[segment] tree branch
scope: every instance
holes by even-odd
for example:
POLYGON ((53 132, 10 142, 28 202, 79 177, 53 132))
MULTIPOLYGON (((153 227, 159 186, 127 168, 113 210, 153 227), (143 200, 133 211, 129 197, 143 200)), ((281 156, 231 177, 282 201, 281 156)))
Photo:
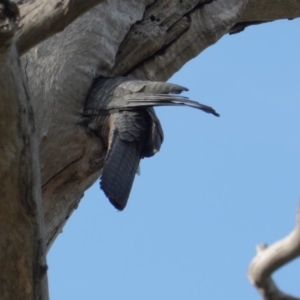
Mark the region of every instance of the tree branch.
POLYGON ((251 283, 256 288, 263 298, 265 300, 298 300, 300 299, 286 294, 280 291, 271 277, 272 273, 287 263, 300 256, 300 206, 297 215, 297 219, 295 228, 288 236, 268 247, 267 245, 261 245, 257 246, 257 254, 251 263, 248 272, 248 276, 251 283))
MULTIPOLYGON (((188 60, 226 34, 240 16, 248 0, 213 1, 209 4, 200 5, 204 1, 194 0, 185 1, 173 0, 163 0, 168 9, 163 9, 160 0, 148 7, 149 1, 126 0, 128 1, 112 0, 97 6, 79 18, 63 31, 37 46, 24 57, 24 66, 27 66, 28 83, 34 107, 39 134, 47 246, 50 246, 70 215, 77 206, 85 190, 100 176, 106 151, 99 139, 93 138, 83 126, 79 124, 85 98, 94 78, 99 75, 104 76, 121 75, 129 70, 135 70, 137 78, 145 78, 166 80, 188 60), (143 38, 148 49, 141 49, 126 59, 117 58, 124 51, 135 48, 143 38), (155 40, 155 32, 162 25, 162 37, 158 46, 155 40), (134 30, 140 25, 141 37, 133 38, 134 30), (147 33, 148 21, 157 28, 147 33), (143 68, 143 61, 147 62, 147 70, 143 68), (127 63, 119 66, 122 60, 127 63), (152 22, 152 14, 156 21, 152 22), (112 34, 111 28, 115 29, 112 34)), ((98 198, 102 197, 100 189, 98 198)))
POLYGON ((160 80, 165 81, 181 68, 186 62, 195 57, 205 49, 216 42, 230 30, 244 11, 248 4, 248 0, 229 0, 225 1, 214 1, 210 3, 195 7, 186 14, 189 20, 189 26, 185 31, 181 33, 169 44, 165 45, 154 54, 143 61, 132 69, 129 74, 137 78, 151 80, 160 80))
POLYGON ((249 3, 245 11, 241 16, 238 22, 243 22, 266 21, 270 21, 282 19, 291 19, 296 18, 300 16, 300 2, 297 0, 273 1, 274 0, 249 0, 249 3))
POLYGON ((230 31, 231 34, 238 33, 244 30, 247 26, 257 25, 280 19, 287 19, 291 20, 300 16, 300 2, 296 0, 277 1, 275 2, 271 0, 249 0, 249 3, 245 11, 237 22, 230 31))
POLYGON ((12 2, 1 0, 0 5, 0 133, 1 138, 0 147, 1 156, 0 165, 0 178, 1 186, 0 211, 0 300, 16 299, 29 300, 48 299, 47 276, 47 270, 44 240, 44 225, 43 218, 38 148, 33 119, 32 111, 23 78, 16 46, 14 42, 14 34, 18 17, 18 7, 12 2))
MULTIPOLYGON (((36 46, 22 58, 28 77, 28 84, 36 118, 39 140, 45 217, 47 245, 50 246, 72 212, 77 206, 85 190, 100 176, 105 150, 101 142, 89 135, 87 130, 79 123, 85 98, 94 78, 98 76, 131 75, 141 79, 158 80, 165 81, 183 66, 186 62, 217 41, 231 29, 247 13, 247 17, 255 17, 260 14, 273 13, 271 0, 261 0, 264 11, 256 11, 253 0, 226 0, 209 2, 204 0, 163 0, 159 1, 147 0, 109 0, 102 3, 81 16, 61 32, 36 46)), ((286 15, 295 9, 296 1, 286 0, 283 4, 286 15), (288 6, 285 4, 294 2, 294 6, 288 6)), ((103 198, 100 190, 98 198, 103 198)), ((276 3, 276 11, 279 12, 279 7, 276 3)))
POLYGON ((49 37, 61 31, 79 16, 104 0, 38 0, 28 2, 23 0, 25 3, 20 5, 21 18, 18 31, 17 32, 17 44, 18 50, 21 55, 28 51, 28 50, 49 37))

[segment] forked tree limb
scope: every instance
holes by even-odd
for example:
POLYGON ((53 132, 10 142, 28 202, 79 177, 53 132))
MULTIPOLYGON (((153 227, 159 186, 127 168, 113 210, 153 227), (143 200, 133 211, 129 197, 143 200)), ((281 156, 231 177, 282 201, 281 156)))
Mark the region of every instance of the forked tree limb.
POLYGON ((265 245, 265 244, 257 246, 257 254, 251 263, 248 272, 248 276, 251 283, 259 292, 264 300, 298 300, 300 299, 281 292, 271 277, 274 272, 281 267, 291 261, 300 256, 300 206, 297 215, 296 225, 294 229, 289 235, 269 246, 265 245))
MULTIPOLYGON (((229 32, 237 22, 252 21, 253 17, 268 19, 266 14, 270 12, 270 17, 279 17, 290 16, 292 11, 297 16, 297 2, 290 0, 282 1, 282 11, 279 4, 274 5, 268 0, 262 0, 260 5, 264 10, 256 9, 253 0, 227 0, 207 2, 199 0, 163 0, 158 1, 148 0, 109 0, 102 3, 81 16, 61 32, 33 48, 23 61, 28 75, 28 83, 34 107, 39 134, 44 206, 48 249, 79 202, 85 190, 100 176, 105 152, 101 142, 86 134, 84 127, 77 124, 81 116, 83 102, 94 78, 98 76, 131 75, 140 79, 159 80, 165 81, 177 71, 188 61, 229 32)), ((99 190, 99 198, 104 197, 99 190)))
MULTIPOLYGON (((256 0, 226 0, 209 2, 204 0, 125 0, 105 0, 77 19, 62 31, 36 46, 22 58, 26 72, 37 125, 40 151, 47 243, 49 247, 79 202, 85 190, 100 176, 105 150, 101 142, 86 134, 85 128, 78 123, 82 113, 83 102, 95 77, 100 76, 131 75, 141 79, 166 80, 182 67, 185 63, 228 33, 237 22, 255 21, 255 18, 266 20, 299 14, 296 9, 300 4, 293 0, 286 0, 276 5, 269 0, 263 0, 255 6, 256 0)), ((37 6, 37 1, 32 0, 21 6, 21 27, 18 32, 19 48, 22 53, 58 30, 62 29, 72 17, 72 5, 79 1, 63 1, 64 5, 58 5, 57 11, 52 10, 54 1, 39 0, 41 7, 37 6), (39 15, 33 18, 38 11, 48 17, 43 20, 39 15), (65 5, 70 5, 67 14, 63 15, 65 5), (25 33, 30 31, 32 27, 32 36, 25 33), (42 7, 47 8, 44 14, 42 7)), ((103 195, 99 191, 99 199, 103 195)))
MULTIPOLYGON (((28 64, 24 58, 24 63, 28 77, 28 83, 35 111, 35 115, 39 133, 41 165, 47 241, 49 247, 78 203, 83 193, 101 174, 105 150, 100 140, 88 135, 84 127, 78 123, 82 113, 83 102, 95 77, 99 75, 103 76, 120 75, 128 70, 133 69, 137 77, 141 79, 145 78, 166 80, 188 60, 195 56, 209 45, 221 38, 235 22, 241 14, 248 0, 214 1, 201 7, 198 6, 198 0, 191 0, 182 2, 175 0, 167 0, 169 10, 161 8, 161 2, 157 1, 148 7, 146 1, 129 0, 122 2, 118 0, 110 0, 99 5, 79 18, 63 31, 37 46, 27 54, 28 64), (152 24, 155 29, 160 28, 166 35, 164 51, 152 53, 140 49, 133 58, 124 59, 127 65, 119 69, 116 62, 125 50, 140 44, 135 40, 126 42, 131 31, 134 36, 136 25, 142 21, 138 41, 143 40, 148 44, 155 43, 155 30, 147 30, 147 22, 152 22, 152 13, 164 23, 152 24), (176 26, 183 13, 185 21, 189 17, 189 28, 182 32, 176 26), (175 14, 177 7, 184 4, 179 17, 175 14), (169 13, 173 5, 175 7, 172 14, 169 13), (144 60, 147 65, 144 69, 144 60), (172 32, 170 36, 169 28, 172 32)), ((100 200, 104 195, 99 191, 100 200)))

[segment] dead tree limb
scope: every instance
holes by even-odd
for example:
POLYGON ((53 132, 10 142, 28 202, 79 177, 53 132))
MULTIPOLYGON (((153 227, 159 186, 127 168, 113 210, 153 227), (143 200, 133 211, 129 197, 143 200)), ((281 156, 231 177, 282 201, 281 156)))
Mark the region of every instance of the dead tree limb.
MULTIPOLYGON (((177 71, 188 61, 216 42, 240 21, 246 21, 265 13, 273 4, 267 0, 263 0, 264 11, 256 11, 252 0, 201 1, 197 0, 180 1, 180 0, 149 1, 126 0, 128 1, 110 0, 100 4, 81 16, 61 32, 36 46, 22 58, 28 79, 28 84, 36 118, 40 147, 41 166, 47 242, 48 249, 66 221, 78 204, 84 192, 101 174, 104 152, 103 145, 88 135, 84 127, 77 123, 81 116, 83 103, 94 78, 98 76, 131 75, 141 79, 165 81, 177 71)), ((276 11, 270 10, 270 18, 276 16, 280 18, 291 13, 299 4, 290 0, 283 5, 284 13, 280 13, 280 7, 276 5, 276 11)))
POLYGON ((39 134, 43 192, 47 242, 47 248, 50 246, 70 215, 77 206, 84 192, 101 174, 105 152, 101 141, 93 138, 79 122, 81 117, 84 100, 95 77, 102 76, 123 75, 128 72, 140 79, 166 80, 186 62, 223 36, 242 14, 248 0, 215 1, 199 6, 199 1, 192 0, 184 2, 177 0, 158 1, 149 6, 149 1, 141 1, 129 0, 125 2, 117 0, 110 0, 97 6, 76 20, 62 32, 35 47, 22 60, 28 79, 28 84, 34 107, 37 126, 39 134), (122 59, 122 54, 141 43, 154 46, 150 50, 141 48, 127 59, 122 59), (155 40, 158 27, 165 37, 162 43, 155 40), (153 30, 149 30, 148 22, 154 23, 153 30), (131 37, 139 30, 137 39, 131 37), (168 9, 164 9, 164 5, 168 5, 168 9), (110 28, 114 28, 113 35, 110 28), (176 11, 181 12, 177 16, 176 11), (156 21, 152 22, 153 16, 156 21))
POLYGON ((284 265, 300 256, 300 207, 298 210, 296 224, 294 230, 286 237, 269 246, 265 245, 261 245, 257 246, 257 254, 251 263, 248 272, 248 276, 251 283, 259 292, 264 300, 299 300, 299 299, 284 293, 278 288, 271 277, 274 272, 284 265))

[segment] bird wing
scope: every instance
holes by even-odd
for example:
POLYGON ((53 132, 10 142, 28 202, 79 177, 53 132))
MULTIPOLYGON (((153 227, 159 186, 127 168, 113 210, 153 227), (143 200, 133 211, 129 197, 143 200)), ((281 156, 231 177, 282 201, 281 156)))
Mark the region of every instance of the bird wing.
POLYGON ((100 186, 109 200, 116 209, 123 210, 127 203, 133 183, 135 175, 137 171, 141 157, 140 156, 140 146, 138 142, 129 142, 122 139, 116 132, 113 138, 112 144, 106 158, 100 182, 100 186))
POLYGON ((125 111, 111 116, 112 120, 110 129, 111 133, 109 139, 108 151, 106 156, 100 183, 100 186, 111 203, 119 210, 123 210, 126 206, 133 183, 135 175, 137 172, 140 161, 143 155, 143 151, 144 147, 147 142, 147 138, 149 134, 150 119, 146 111, 138 112, 125 111))

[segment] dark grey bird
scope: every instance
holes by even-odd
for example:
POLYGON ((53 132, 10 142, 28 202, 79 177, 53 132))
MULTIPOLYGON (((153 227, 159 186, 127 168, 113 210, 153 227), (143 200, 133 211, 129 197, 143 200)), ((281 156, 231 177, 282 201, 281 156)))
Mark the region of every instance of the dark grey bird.
POLYGON ((95 80, 87 98, 84 111, 84 117, 89 119, 89 127, 97 136, 101 138, 107 150, 102 173, 100 185, 105 194, 116 209, 123 210, 126 206, 133 183, 135 175, 138 171, 140 160, 145 157, 151 157, 159 150, 163 141, 163 130, 152 106, 189 106, 217 116, 220 116, 213 108, 188 99, 179 95, 183 91, 187 91, 187 88, 174 84, 162 82, 155 82, 138 80, 126 77, 117 77, 115 78, 99 78, 95 80))

